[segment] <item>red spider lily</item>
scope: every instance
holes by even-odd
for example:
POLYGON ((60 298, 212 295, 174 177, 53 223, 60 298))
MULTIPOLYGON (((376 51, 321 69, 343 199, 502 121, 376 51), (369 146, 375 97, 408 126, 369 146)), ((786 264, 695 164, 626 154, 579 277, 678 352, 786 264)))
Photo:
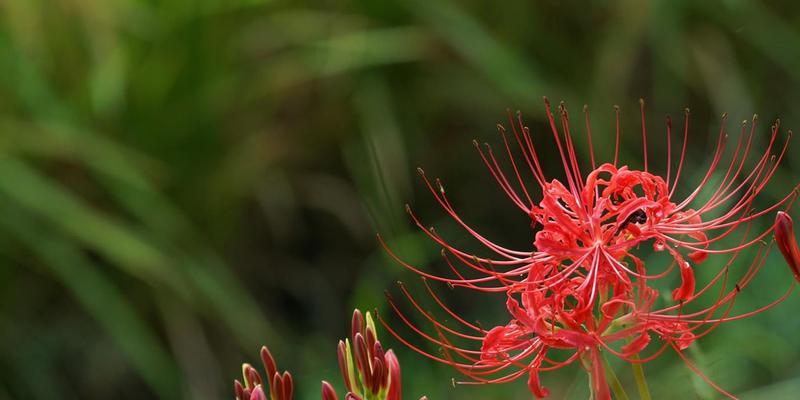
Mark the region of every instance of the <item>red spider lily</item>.
POLYGON ((682 147, 673 174, 672 121, 666 120, 666 174, 662 177, 649 172, 644 105, 641 101, 643 170, 636 170, 619 164, 619 111, 617 107, 614 162, 596 165, 588 114, 584 107, 587 140, 590 152, 590 172, 583 176, 573 142, 567 109, 561 104, 555 116, 545 98, 546 113, 567 183, 545 177, 533 137, 518 115, 509 117, 512 135, 498 125, 510 170, 504 170, 490 146, 475 146, 491 174, 514 205, 532 221, 534 250, 515 250, 494 243, 461 219, 438 178, 432 182, 420 168, 419 172, 427 187, 449 216, 495 256, 491 258, 475 256, 448 243, 407 208, 414 222, 443 248, 442 254, 454 277, 432 275, 404 262, 384 245, 393 258, 422 277, 480 291, 506 293, 510 323, 487 331, 466 321, 444 305, 425 282, 427 290, 444 310, 472 332, 464 333, 444 325, 417 304, 404 287, 400 287, 417 310, 431 322, 438 334, 430 335, 415 326, 391 301, 396 313, 417 333, 441 347, 443 356, 427 353, 387 328, 401 340, 428 357, 451 364, 478 383, 504 383, 528 373, 531 392, 541 398, 548 393, 539 383, 538 372, 559 368, 578 361, 591 373, 594 393, 600 399, 609 395, 599 351, 607 351, 631 362, 645 362, 671 347, 691 365, 681 351, 724 322, 744 318, 772 307, 787 297, 794 285, 780 298, 757 310, 739 315, 730 315, 737 295, 750 283, 766 259, 770 246, 762 241, 775 230, 779 246, 797 277, 799 255, 785 214, 780 213, 774 227, 751 233, 754 220, 790 206, 798 194, 798 186, 769 207, 754 209, 755 200, 768 184, 786 153, 791 132, 782 144, 779 138, 779 121, 771 126, 768 143, 763 153, 751 154, 757 123, 755 115, 750 125, 745 121, 732 152, 726 152, 729 143, 724 114, 709 168, 697 186, 685 198, 675 198, 686 154, 689 110, 684 113, 682 147), (667 252, 674 262, 662 270, 654 273, 633 252, 648 241, 656 252, 667 252), (693 269, 715 253, 730 257, 714 278, 698 288, 693 269), (661 308, 655 306, 658 290, 650 286, 657 280, 669 276, 677 265, 681 284, 671 292, 673 303, 661 308), (757 255, 735 283, 729 282, 729 269, 742 252, 753 248, 757 255), (661 339, 663 345, 651 355, 639 356, 651 341, 651 334, 661 339), (449 337, 480 342, 480 351, 457 346, 449 337), (533 178, 540 194, 537 202, 526 184, 526 174, 533 178), (552 359, 550 352, 561 353, 561 359, 552 359))

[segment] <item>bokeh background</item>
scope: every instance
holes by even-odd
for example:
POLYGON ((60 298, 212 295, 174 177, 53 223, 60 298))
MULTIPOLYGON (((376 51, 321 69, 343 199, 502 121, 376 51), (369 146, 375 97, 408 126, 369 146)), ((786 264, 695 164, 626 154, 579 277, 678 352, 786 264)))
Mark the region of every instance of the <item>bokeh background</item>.
MULTIPOLYGON (((767 123, 780 115, 784 126, 800 128, 800 4, 788 1, 530 1, 490 2, 438 0, 296 2, 247 0, 148 1, 140 0, 9 0, 0 2, 0 394, 0 398, 53 399, 229 398, 242 361, 256 361, 260 344, 269 344, 281 367, 294 371, 300 399, 318 398, 319 379, 328 378, 341 389, 334 344, 346 333, 352 308, 374 309, 398 325, 388 309, 383 290, 398 292, 393 282, 404 279, 413 293, 423 292, 418 280, 386 257, 374 235, 379 233, 408 260, 436 271, 442 268, 437 249, 410 222, 403 209, 408 201, 424 219, 460 243, 467 243, 415 177, 416 166, 445 179, 449 195, 466 218, 499 242, 530 247, 531 229, 492 182, 471 145, 472 138, 497 143, 496 123, 504 121, 506 109, 521 110, 535 135, 546 134, 541 96, 565 101, 576 116, 589 103, 598 153, 609 156, 614 103, 622 106, 625 162, 640 166, 638 98, 646 98, 651 136, 662 139, 665 114, 679 119, 685 106, 692 109, 686 192, 705 172, 722 112, 730 112, 734 136, 739 122, 758 112, 763 122, 755 147, 763 146, 767 123)), ((790 399, 800 388, 800 322, 797 295, 768 313, 723 327, 693 347, 691 354, 699 366, 724 387, 747 398, 790 399)), ((399 351, 408 399, 426 393, 433 399, 530 399, 523 381, 495 387, 452 387, 453 370, 429 363, 382 332, 383 342, 399 351)), ((714 398, 718 396, 671 353, 646 367, 655 398, 714 398)), ((749 310, 780 295, 792 278, 775 251, 755 283, 737 300, 737 310, 749 310)), ((503 298, 473 296, 444 288, 442 292, 469 318, 502 323, 503 298)), ((576 367, 543 375, 555 398, 587 398, 585 378, 576 367)), ((774 202, 796 184, 800 163, 796 145, 761 199, 774 202)), ((663 145, 650 145, 656 169, 663 168, 663 145)), ((620 378, 631 388, 631 373, 620 365, 620 378)), ((577 144, 586 157, 585 140, 578 134, 577 144)), ((546 155, 553 177, 559 167, 546 155)))

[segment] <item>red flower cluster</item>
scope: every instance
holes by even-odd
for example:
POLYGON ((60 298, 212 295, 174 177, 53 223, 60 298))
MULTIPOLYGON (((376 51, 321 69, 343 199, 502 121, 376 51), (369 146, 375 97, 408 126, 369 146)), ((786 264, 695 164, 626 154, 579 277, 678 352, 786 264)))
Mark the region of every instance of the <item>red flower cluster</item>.
MULTIPOLYGON (((501 246, 481 235, 460 217, 438 178, 432 182, 420 168, 420 175, 438 203, 463 228, 495 256, 482 258, 448 244, 433 228, 427 229, 410 208, 406 208, 416 224, 444 249, 442 253, 454 277, 435 276, 406 263, 386 247, 393 258, 422 277, 484 292, 505 293, 509 323, 487 330, 470 323, 443 304, 425 280, 425 287, 446 313, 468 329, 463 333, 437 320, 401 288, 416 309, 431 322, 437 334, 430 335, 412 323, 390 297, 393 308, 412 330, 441 347, 442 355, 430 353, 414 345, 387 326, 400 340, 428 357, 452 365, 477 383, 505 383, 527 374, 529 388, 536 397, 545 397, 550 393, 540 384, 539 373, 578 362, 589 372, 595 399, 610 399, 601 352, 608 352, 632 363, 646 363, 670 347, 697 372, 682 351, 721 324, 761 312, 783 301, 794 288, 794 283, 776 300, 746 314, 731 315, 732 307, 739 293, 747 287, 762 267, 772 246, 764 241, 774 230, 778 245, 796 278, 800 277, 800 253, 793 236, 791 218, 780 210, 788 209, 798 195, 798 186, 772 205, 758 210, 754 203, 776 171, 787 150, 789 139, 779 140, 779 121, 772 125, 766 150, 756 155, 751 152, 757 124, 755 115, 751 123, 744 122, 732 153, 725 151, 729 146, 724 117, 707 173, 685 198, 676 199, 686 152, 689 123, 687 109, 682 126, 683 138, 677 165, 672 164, 672 120, 666 119, 666 174, 662 177, 649 171, 644 105, 641 101, 643 167, 640 171, 619 163, 619 107, 617 111, 614 162, 597 165, 592 145, 588 111, 584 108, 591 172, 583 175, 573 141, 568 112, 562 103, 555 113, 545 98, 546 113, 564 173, 564 180, 546 179, 533 137, 518 115, 509 115, 511 134, 498 125, 509 168, 504 169, 490 146, 475 145, 490 173, 514 205, 529 218, 534 231, 531 250, 516 250, 501 246), (728 255, 727 261, 715 268, 716 276, 699 285, 694 272, 711 255, 728 255), (645 244, 668 255, 671 262, 662 268, 648 266, 635 253, 645 244), (659 296, 657 281, 671 276, 676 268, 680 283, 671 291, 671 301, 659 296), (776 224, 753 233, 753 221, 777 212, 776 224), (745 270, 730 280, 729 273, 739 258, 751 259, 745 270), (479 341, 479 349, 454 344, 463 340, 479 341), (536 202, 527 182, 533 180, 539 193, 536 202), (647 353, 654 338, 661 343, 647 353)), ((708 382, 724 394, 729 395, 702 375, 708 382)))

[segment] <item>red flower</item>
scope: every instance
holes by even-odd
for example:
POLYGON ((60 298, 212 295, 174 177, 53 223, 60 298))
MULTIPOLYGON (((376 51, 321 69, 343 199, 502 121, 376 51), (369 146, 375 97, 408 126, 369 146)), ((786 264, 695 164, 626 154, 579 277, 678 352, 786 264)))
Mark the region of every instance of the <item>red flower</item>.
MULTIPOLYGON (((686 197, 676 198, 686 155, 689 110, 684 115, 682 142, 676 166, 672 159, 672 121, 666 118, 666 173, 660 177, 649 170, 644 106, 641 102, 643 165, 641 171, 619 163, 619 108, 613 162, 596 165, 587 112, 585 108, 586 134, 590 152, 590 173, 583 175, 573 142, 567 109, 560 105, 556 116, 545 98, 546 113, 564 173, 564 180, 546 178, 533 137, 518 115, 510 118, 512 135, 498 126, 510 170, 504 170, 490 146, 476 146, 491 175, 511 201, 532 223, 532 249, 516 250, 499 245, 482 235, 460 217, 438 178, 432 181, 419 169, 426 186, 444 210, 494 257, 480 257, 449 244, 431 228, 427 230, 418 217, 407 207, 414 222, 444 249, 442 255, 455 276, 446 277, 430 274, 404 262, 384 245, 395 260, 426 278, 480 291, 506 293, 510 323, 487 331, 466 321, 444 305, 425 281, 427 290, 444 310, 472 332, 463 333, 445 325, 421 308, 401 285, 414 306, 436 329, 435 337, 415 326, 392 301, 395 311, 415 332, 440 346, 445 353, 441 357, 411 346, 431 358, 451 364, 479 383, 507 382, 528 373, 531 392, 543 398, 548 392, 539 385, 538 372, 558 368, 579 360, 596 380, 594 390, 599 399, 608 394, 599 353, 607 351, 631 362, 647 361, 671 346, 678 353, 722 323, 758 313, 784 300, 793 286, 778 300, 748 314, 729 315, 737 295, 750 283, 765 261, 770 246, 761 243, 774 229, 751 232, 755 219, 790 207, 798 193, 797 186, 778 202, 761 209, 754 209, 755 200, 770 181, 787 150, 788 139, 779 143, 779 121, 772 125, 766 150, 758 155, 751 152, 758 118, 743 124, 733 150, 729 152, 724 115, 708 170, 686 197), (729 255, 728 261, 709 282, 698 285, 693 271, 711 255, 729 255), (657 307, 655 281, 670 276, 676 265, 681 283, 672 291, 672 303, 657 307), (673 261, 665 268, 650 268, 635 254, 642 244, 650 244, 656 252, 667 252, 673 261), (736 283, 729 283, 729 268, 743 251, 756 247, 756 256, 736 283), (481 342, 480 351, 455 345, 447 336, 481 342), (638 355, 649 345, 653 336, 664 342, 656 352, 640 359, 638 355), (531 178, 538 190, 537 202, 527 183, 531 178), (562 354, 561 359, 551 359, 550 352, 562 354)), ((775 226, 780 247, 797 277, 800 256, 786 221, 789 217, 781 213, 775 226)))

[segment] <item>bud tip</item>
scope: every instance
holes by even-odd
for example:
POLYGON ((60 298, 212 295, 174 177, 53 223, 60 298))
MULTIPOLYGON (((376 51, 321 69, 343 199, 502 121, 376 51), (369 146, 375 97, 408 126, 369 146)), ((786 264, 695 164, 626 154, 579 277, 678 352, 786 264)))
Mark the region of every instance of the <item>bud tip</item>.
POLYGON ((776 216, 774 228, 774 233, 777 246, 782 254, 796 280, 800 281, 800 249, 795 238, 793 227, 793 222, 790 216, 783 211, 779 211, 776 216))

